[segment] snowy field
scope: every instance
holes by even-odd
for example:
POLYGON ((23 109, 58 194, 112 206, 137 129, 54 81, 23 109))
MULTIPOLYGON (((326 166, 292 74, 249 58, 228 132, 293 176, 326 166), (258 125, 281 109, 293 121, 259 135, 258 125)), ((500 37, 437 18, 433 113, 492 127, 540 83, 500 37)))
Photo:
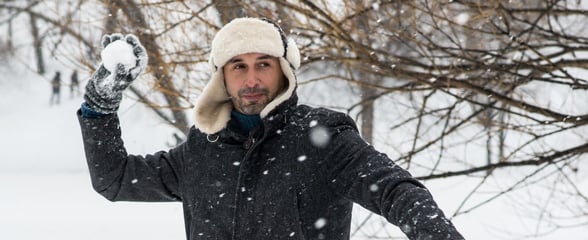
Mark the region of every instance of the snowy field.
MULTIPOLYGON (((90 239, 126 240, 185 239, 181 206, 179 203, 110 203, 92 190, 84 159, 80 132, 75 113, 82 100, 79 96, 70 98, 68 89, 62 88, 62 103, 56 106, 49 106, 50 90, 47 79, 23 71, 14 76, 1 69, 0 92, 0 192, 0 240, 23 240, 42 239, 71 240, 90 239)), ((522 239, 522 233, 533 231, 533 222, 527 220, 514 208, 501 201, 496 201, 482 209, 474 211, 470 214, 456 218, 454 222, 467 239, 522 239)), ((129 152, 143 154, 166 148, 170 129, 153 117, 146 110, 130 101, 124 101, 120 112, 124 137, 129 152)), ((455 209, 460 202, 456 198, 461 188, 475 184, 453 179, 449 181, 426 183, 443 209, 450 211, 455 209)), ((565 229, 549 235, 530 238, 539 240, 587 239, 588 227, 565 229)), ((371 231, 381 231, 382 221, 376 219, 355 235, 354 239, 363 239, 361 234, 371 231)), ((364 210, 356 208, 355 216, 365 216, 364 210)), ((360 224, 362 217, 355 217, 354 225, 360 224)), ((396 231, 395 227, 387 226, 386 231, 396 231)), ((69 82, 67 71, 63 76, 64 81, 69 82)))
MULTIPOLYGON (((117 240, 142 239, 148 240, 163 239, 185 239, 181 205, 177 203, 110 203, 92 190, 86 167, 80 132, 75 113, 81 102, 81 97, 70 98, 69 89, 62 88, 61 105, 49 106, 50 92, 49 84, 40 77, 32 76, 33 79, 24 79, 10 83, 3 81, 0 90, 0 133, 0 147, 2 155, 0 165, 0 240, 13 240, 52 239, 58 240, 103 239, 117 240)), ((154 138, 165 135, 165 127, 155 122, 148 122, 140 112, 125 111, 124 105, 122 114, 129 125, 122 125, 128 133, 137 136, 135 141, 129 141, 127 145, 135 152, 145 152, 149 149, 157 149, 165 147, 165 142, 154 138), (143 136, 154 139, 145 141, 143 136)), ((68 72, 61 78, 68 83, 68 72)))

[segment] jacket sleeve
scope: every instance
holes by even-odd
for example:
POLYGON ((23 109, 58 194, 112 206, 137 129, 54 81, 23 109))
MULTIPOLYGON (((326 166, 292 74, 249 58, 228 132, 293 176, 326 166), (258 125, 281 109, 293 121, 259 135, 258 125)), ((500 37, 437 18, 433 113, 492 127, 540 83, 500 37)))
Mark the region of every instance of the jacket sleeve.
POLYGON ((112 114, 91 118, 82 117, 80 110, 77 114, 81 128, 85 152, 92 183, 94 189, 110 201, 149 201, 153 202, 166 201, 177 201, 181 200, 179 181, 180 177, 180 155, 176 153, 179 147, 168 152, 159 152, 151 155, 141 156, 129 155, 124 147, 118 118, 116 114, 112 114))
POLYGON ((451 222, 445 216, 434 200, 429 191, 407 171, 398 166, 384 154, 377 151, 363 140, 360 136, 353 120, 346 115, 341 114, 334 116, 329 116, 327 121, 331 131, 331 140, 326 150, 327 155, 324 168, 334 191, 371 211, 384 217, 391 223, 397 226, 411 239, 449 239, 453 240, 464 239, 451 222))

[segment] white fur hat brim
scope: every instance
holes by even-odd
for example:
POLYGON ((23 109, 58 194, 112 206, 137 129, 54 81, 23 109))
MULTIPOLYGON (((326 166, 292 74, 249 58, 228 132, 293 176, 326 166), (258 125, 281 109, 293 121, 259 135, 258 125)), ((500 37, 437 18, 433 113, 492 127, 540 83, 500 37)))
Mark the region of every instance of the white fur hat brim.
POLYGON ((213 72, 210 80, 196 103, 194 111, 195 117, 195 126, 201 131, 208 134, 215 134, 225 128, 230 118, 230 113, 233 107, 225 87, 222 67, 232 58, 239 55, 249 53, 262 53, 279 58, 282 71, 288 82, 288 88, 274 99, 261 111, 260 116, 265 117, 269 112, 292 96, 297 85, 294 71, 300 66, 300 54, 295 42, 291 39, 286 38, 279 26, 268 20, 256 18, 237 18, 227 24, 217 33, 212 42, 209 62, 213 72))

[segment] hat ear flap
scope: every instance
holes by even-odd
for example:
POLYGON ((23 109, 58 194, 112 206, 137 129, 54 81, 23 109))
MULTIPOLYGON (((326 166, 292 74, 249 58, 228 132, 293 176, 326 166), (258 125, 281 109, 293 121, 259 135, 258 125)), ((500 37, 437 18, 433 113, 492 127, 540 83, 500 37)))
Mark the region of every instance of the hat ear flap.
POLYGON ((218 67, 215 65, 213 57, 211 56, 208 61, 210 68, 213 73, 217 71, 218 71, 218 67))
POLYGON ((230 113, 233 105, 227 93, 224 83, 224 78, 222 69, 213 72, 210 81, 203 90, 201 95, 195 105, 194 110, 194 116, 195 126, 201 131, 208 134, 213 134, 218 132, 224 128, 230 119, 230 113))
POLYGON ((300 65, 300 53, 298 48, 295 42, 292 38, 288 38, 287 49, 286 48, 287 53, 286 57, 288 61, 294 68, 294 70, 298 69, 300 65))

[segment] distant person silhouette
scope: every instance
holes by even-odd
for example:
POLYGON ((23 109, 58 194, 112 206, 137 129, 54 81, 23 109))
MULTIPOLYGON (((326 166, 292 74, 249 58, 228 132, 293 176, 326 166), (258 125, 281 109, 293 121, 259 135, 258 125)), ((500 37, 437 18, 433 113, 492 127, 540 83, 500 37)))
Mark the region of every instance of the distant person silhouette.
POLYGON ((52 94, 50 100, 50 105, 59 104, 60 102, 60 97, 61 79, 60 72, 58 71, 56 71, 55 75, 51 82, 52 92, 52 94))
POLYGON ((70 89, 70 98, 72 98, 75 96, 73 95, 78 96, 80 95, 79 86, 79 82, 78 77, 77 70, 74 70, 71 76, 70 89))

